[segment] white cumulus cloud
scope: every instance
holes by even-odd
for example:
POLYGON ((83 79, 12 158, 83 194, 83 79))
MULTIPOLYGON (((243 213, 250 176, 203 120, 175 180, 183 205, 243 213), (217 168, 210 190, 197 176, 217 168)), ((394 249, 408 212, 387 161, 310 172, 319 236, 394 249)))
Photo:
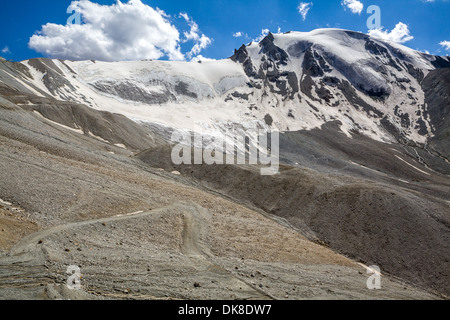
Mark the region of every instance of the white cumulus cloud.
POLYGON ((364 7, 364 6, 360 1, 356 0, 343 0, 341 3, 341 5, 349 9, 352 13, 359 14, 361 13, 364 7))
POLYGON ((6 46, 0 51, 4 54, 10 54, 11 52, 8 46, 6 46))
POLYGON ((44 24, 41 30, 31 37, 29 41, 29 47, 49 57, 76 60, 85 60, 92 59, 106 61, 152 59, 158 59, 166 57, 170 60, 184 60, 185 56, 181 51, 180 42, 191 41, 195 43, 191 51, 187 55, 197 54, 212 42, 206 35, 199 35, 198 25, 186 15, 185 18, 190 27, 190 31, 184 33, 185 39, 181 40, 179 31, 169 20, 169 16, 162 10, 147 5, 138 0, 130 0, 126 3, 119 2, 111 5, 102 5, 85 0, 86 1, 73 1, 68 8, 81 14, 83 23, 62 25, 51 23, 44 24))
POLYGON ((202 34, 200 38, 198 39, 196 43, 193 47, 187 54, 188 57, 190 58, 195 55, 199 54, 202 50, 208 47, 212 42, 212 40, 208 37, 203 34, 202 34))
POLYGON ((311 8, 312 5, 313 7, 313 3, 311 1, 310 3, 300 2, 300 4, 298 6, 298 11, 302 17, 305 22, 308 13, 311 8))
POLYGON ((250 38, 247 33, 240 31, 233 33, 233 37, 238 38, 243 38, 250 39, 250 38))
POLYGON ((208 47, 212 42, 210 38, 203 34, 200 35, 200 31, 197 23, 190 18, 186 13, 181 13, 180 16, 186 20, 190 27, 190 32, 184 32, 184 38, 183 42, 192 41, 196 42, 192 49, 186 55, 191 59, 195 55, 199 54, 202 50, 208 47))
POLYGON ((374 29, 369 31, 368 34, 371 36, 385 40, 391 41, 399 43, 404 43, 414 39, 414 37, 410 35, 410 31, 408 26, 405 24, 401 22, 399 22, 395 27, 394 29, 389 32, 389 31, 381 29, 374 29))
POLYGON ((450 41, 443 41, 439 43, 442 47, 444 47, 445 50, 450 51, 450 41))
POLYGON ((257 38, 252 41, 257 42, 259 42, 263 40, 269 33, 270 32, 269 29, 262 29, 261 33, 257 38))

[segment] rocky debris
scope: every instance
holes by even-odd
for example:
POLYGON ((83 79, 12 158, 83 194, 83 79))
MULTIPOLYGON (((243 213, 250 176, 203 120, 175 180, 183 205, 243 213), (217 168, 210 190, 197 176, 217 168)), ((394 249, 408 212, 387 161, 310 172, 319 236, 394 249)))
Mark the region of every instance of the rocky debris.
POLYGON ((276 63, 278 65, 286 65, 289 58, 288 54, 285 51, 274 44, 274 39, 275 41, 273 34, 269 32, 269 33, 259 44, 259 45, 261 49, 261 53, 265 54, 271 61, 276 63))
MULTIPOLYGON (((101 92, 115 96, 116 96, 125 100, 144 103, 149 104, 162 104, 166 103, 170 101, 176 101, 175 97, 170 91, 166 85, 164 92, 150 92, 138 87, 133 83, 129 81, 119 81, 121 82, 105 80, 100 81, 100 80, 90 84, 92 87, 101 92)), ((183 92, 187 92, 181 83, 179 83, 175 88, 176 91, 183 92)))
MULTIPOLYGON (((376 143, 356 134, 351 138, 346 138, 338 133, 338 123, 310 132, 281 134, 280 146, 282 162, 302 162, 302 167, 316 167, 315 172, 310 172, 281 166, 279 175, 271 177, 261 177, 258 170, 228 166, 178 166, 180 172, 197 180, 218 192, 252 205, 270 214, 287 220, 311 239, 315 238, 326 247, 344 251, 358 261, 377 261, 386 271, 442 292, 446 290, 437 279, 444 271, 446 263, 444 256, 438 252, 449 250, 446 230, 449 218, 444 200, 448 198, 448 180, 430 171, 418 163, 412 164, 424 172, 419 171, 404 162, 413 163, 407 154, 415 152, 412 147, 407 152, 400 147, 393 150, 391 144, 376 143), (433 185, 432 190, 419 186, 411 181, 429 181, 429 186, 433 185), (319 174, 323 170, 334 173, 340 177, 336 181, 330 176, 319 174), (426 208, 432 208, 436 218, 428 217, 426 208), (376 236, 378 230, 383 230, 383 237, 376 236), (433 267, 428 268, 430 260, 434 260, 433 267), (335 154, 346 154, 340 159, 335 154), (346 174, 354 178, 343 179, 346 174), (361 164, 352 166, 352 161, 361 164), (334 167, 337 171, 327 171, 334 167), (398 257, 391 261, 390 256, 398 257), (247 181, 244 186, 240 181, 247 181), (367 248, 360 243, 368 244, 367 248), (298 211, 300 205, 303 209, 298 211), (398 183, 402 186, 399 190, 398 183)), ((162 150, 149 150, 139 156, 144 162, 156 166, 173 166, 169 159, 161 159, 162 150)))
POLYGON ((273 122, 273 119, 271 115, 270 114, 266 114, 264 118, 265 123, 269 126, 272 126, 273 122))
POLYGON ((302 66, 304 75, 305 74, 307 74, 312 77, 322 77, 324 74, 324 72, 317 61, 313 52, 311 49, 307 49, 305 53, 303 62, 302 66))
POLYGON ((65 78, 64 74, 54 63, 51 59, 39 58, 34 59, 30 59, 28 62, 29 65, 44 74, 42 81, 49 91, 54 95, 61 93, 64 94, 60 89, 64 87, 68 87, 72 90, 76 90, 70 82, 65 78))
POLYGON ((450 139, 448 139, 450 132, 450 97, 448 88, 450 87, 450 69, 438 69, 432 71, 427 75, 422 83, 422 86, 425 93, 425 103, 426 103, 430 121, 432 125, 431 127, 435 136, 431 138, 428 147, 431 151, 449 160, 450 158, 450 139))
POLYGON ((189 85, 186 83, 182 81, 178 81, 174 89, 177 94, 186 96, 197 100, 198 96, 195 92, 189 90, 189 85))
MULTIPOLYGON (((244 71, 247 76, 252 78, 255 79, 259 79, 260 77, 256 71, 251 59, 249 56, 245 45, 243 45, 238 49, 240 50, 235 50, 235 51, 234 55, 230 57, 231 60, 237 62, 241 63, 243 65, 244 71)), ((253 85, 254 87, 258 86, 260 85, 254 84, 253 85)))

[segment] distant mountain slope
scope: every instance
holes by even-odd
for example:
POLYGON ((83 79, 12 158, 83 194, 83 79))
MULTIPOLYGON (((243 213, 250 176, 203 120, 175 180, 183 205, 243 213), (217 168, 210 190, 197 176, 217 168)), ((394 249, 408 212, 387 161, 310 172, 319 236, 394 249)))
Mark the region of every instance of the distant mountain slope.
POLYGON ((270 34, 259 43, 252 43, 239 49, 228 59, 217 61, 189 62, 141 61, 107 63, 95 61, 72 61, 33 59, 0 68, 0 79, 11 86, 32 92, 40 96, 50 96, 60 100, 82 103, 99 110, 117 112, 136 120, 142 120, 178 128, 193 127, 195 122, 205 126, 219 127, 225 123, 258 123, 283 131, 292 131, 317 128, 329 121, 339 120, 342 124, 340 129, 347 134, 356 131, 380 141, 397 141, 425 145, 434 135, 438 120, 431 116, 422 85, 429 72, 436 69, 450 67, 449 58, 425 54, 394 43, 387 42, 356 32, 337 29, 320 29, 310 32, 291 32, 283 34, 270 34))

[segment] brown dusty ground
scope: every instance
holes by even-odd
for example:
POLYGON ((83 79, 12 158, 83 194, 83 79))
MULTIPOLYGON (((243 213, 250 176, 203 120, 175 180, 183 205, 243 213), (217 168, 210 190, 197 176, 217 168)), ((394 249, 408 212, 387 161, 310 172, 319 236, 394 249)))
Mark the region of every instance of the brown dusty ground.
MULTIPOLYGON (((170 153, 162 149, 153 149, 139 154, 139 158, 150 165, 168 170, 178 170, 183 177, 190 178, 205 190, 213 190, 219 194, 260 212, 279 218, 279 222, 285 222, 312 241, 319 242, 363 264, 378 265, 381 269, 405 279, 448 295, 450 276, 450 217, 449 178, 431 171, 418 182, 411 181, 401 186, 391 182, 386 184, 384 172, 365 170, 371 174, 365 178, 338 173, 329 174, 314 170, 282 165, 277 176, 261 176, 258 168, 247 166, 231 166, 227 165, 215 166, 174 166, 170 160, 170 153)), ((396 176, 391 174, 389 179, 394 180, 396 176)))
POLYGON ((19 209, 4 205, 4 207, 0 207, 0 251, 7 251, 13 247, 18 241, 27 235, 35 232, 39 229, 36 224, 21 216, 19 209))
MULTIPOLYGON (((149 166, 136 159, 133 151, 112 146, 91 136, 83 135, 60 127, 31 112, 9 106, 2 109, 0 104, 0 198, 23 210, 18 216, 0 215, 1 226, 8 234, 3 237, 7 251, 0 253, 0 299, 438 299, 442 297, 386 273, 382 274, 382 290, 368 290, 366 283, 369 276, 363 266, 327 247, 310 240, 308 226, 294 226, 286 219, 241 200, 233 200, 227 193, 210 190, 206 184, 192 179, 188 174, 174 175, 171 171, 149 166), (78 266, 81 272, 81 290, 68 290, 66 269, 71 265, 78 266)), ((261 187, 242 179, 248 186, 261 187)))

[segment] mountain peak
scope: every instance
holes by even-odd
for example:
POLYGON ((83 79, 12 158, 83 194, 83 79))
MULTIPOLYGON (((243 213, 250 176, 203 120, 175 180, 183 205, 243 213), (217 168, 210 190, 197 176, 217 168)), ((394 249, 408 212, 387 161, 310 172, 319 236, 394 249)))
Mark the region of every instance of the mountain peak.
POLYGON ((33 59, 21 63, 22 80, 30 91, 48 95, 60 100, 84 103, 96 109, 117 112, 141 121, 153 121, 172 127, 184 127, 187 119, 198 119, 206 126, 223 126, 227 123, 252 126, 257 123, 282 131, 309 130, 319 128, 329 121, 339 122, 341 131, 350 137, 355 133, 363 134, 375 140, 423 145, 436 134, 436 124, 430 114, 422 85, 430 70, 450 66, 449 57, 438 57, 419 52, 398 44, 381 40, 362 33, 340 29, 318 29, 307 32, 270 33, 259 42, 240 46, 230 58, 201 64, 185 62, 153 61, 104 62, 33 59), (212 102, 221 107, 210 108, 212 102), (267 125, 266 118, 274 120, 267 125), (186 117, 186 109, 192 114, 186 117))

